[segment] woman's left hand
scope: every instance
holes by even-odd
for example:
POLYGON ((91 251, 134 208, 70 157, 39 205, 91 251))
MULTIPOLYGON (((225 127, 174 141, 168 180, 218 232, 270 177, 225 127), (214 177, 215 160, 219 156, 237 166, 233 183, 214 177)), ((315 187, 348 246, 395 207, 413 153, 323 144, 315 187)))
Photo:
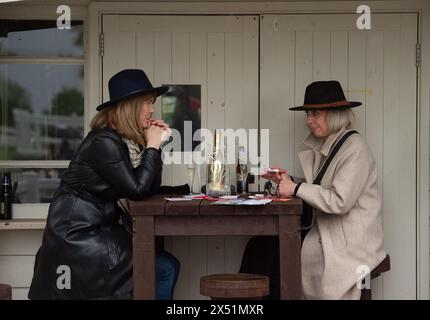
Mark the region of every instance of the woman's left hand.
POLYGON ((288 178, 282 179, 278 186, 279 195, 282 196, 290 196, 294 195, 294 192, 296 185, 293 181, 288 178))

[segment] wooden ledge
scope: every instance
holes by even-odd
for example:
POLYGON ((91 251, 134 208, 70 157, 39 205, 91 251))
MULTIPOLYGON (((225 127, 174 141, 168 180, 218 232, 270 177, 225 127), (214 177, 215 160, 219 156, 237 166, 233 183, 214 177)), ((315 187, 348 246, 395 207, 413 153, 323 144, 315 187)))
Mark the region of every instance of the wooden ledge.
POLYGON ((45 229, 46 223, 46 219, 13 219, 11 220, 0 220, 0 230, 41 230, 45 229))

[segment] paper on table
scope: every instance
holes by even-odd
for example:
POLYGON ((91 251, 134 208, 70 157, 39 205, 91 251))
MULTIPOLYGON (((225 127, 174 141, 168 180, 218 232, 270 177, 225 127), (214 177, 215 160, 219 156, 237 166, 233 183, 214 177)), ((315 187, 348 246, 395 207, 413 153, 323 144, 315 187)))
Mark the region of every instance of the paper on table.
POLYGON ((228 199, 226 200, 238 199, 239 195, 223 195, 225 196, 221 196, 220 199, 228 199))
POLYGON ((212 204, 223 205, 239 205, 243 203, 245 201, 242 199, 227 199, 225 200, 219 200, 212 203, 212 204))
POLYGON ((245 200, 243 199, 230 199, 228 200, 222 200, 214 202, 213 204, 222 205, 265 205, 271 202, 273 200, 269 199, 258 200, 254 199, 245 200))
POLYGON ((193 199, 189 198, 164 198, 165 200, 172 201, 190 201, 193 199))
POLYGON ((185 198, 192 199, 198 199, 205 196, 205 194, 201 193, 199 194, 194 194, 186 195, 182 196, 185 198))
POLYGON ((243 204, 248 205, 264 205, 269 203, 273 200, 269 199, 263 199, 259 200, 255 199, 251 199, 244 201, 245 203, 243 204))

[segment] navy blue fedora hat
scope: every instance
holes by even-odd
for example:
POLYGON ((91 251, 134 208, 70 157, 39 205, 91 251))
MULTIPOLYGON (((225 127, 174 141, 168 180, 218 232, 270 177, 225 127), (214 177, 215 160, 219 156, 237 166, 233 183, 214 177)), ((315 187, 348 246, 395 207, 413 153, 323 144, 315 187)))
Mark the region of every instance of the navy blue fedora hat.
POLYGON ((168 86, 153 87, 146 74, 143 70, 137 69, 126 69, 117 73, 111 77, 108 83, 109 90, 110 100, 98 106, 95 110, 99 111, 109 106, 111 106, 124 99, 140 94, 150 92, 154 92, 157 97, 165 93, 169 90, 168 86))
POLYGON ((304 110, 342 110, 359 106, 361 105, 361 102, 346 101, 346 99, 340 83, 334 79, 329 81, 317 81, 313 82, 306 87, 304 102, 305 103, 301 106, 289 108, 289 110, 295 111, 304 110))

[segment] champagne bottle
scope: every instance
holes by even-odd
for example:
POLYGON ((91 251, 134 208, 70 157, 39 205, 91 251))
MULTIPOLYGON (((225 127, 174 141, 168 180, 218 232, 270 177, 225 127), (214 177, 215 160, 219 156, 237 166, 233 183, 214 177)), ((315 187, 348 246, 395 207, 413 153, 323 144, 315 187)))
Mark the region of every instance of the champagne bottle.
POLYGON ((219 196, 223 195, 230 194, 230 185, 228 177, 225 155, 224 134, 223 129, 215 129, 214 141, 213 152, 209 160, 207 175, 207 186, 206 191, 207 195, 214 196, 219 196))
POLYGON ((0 210, 0 220, 7 220, 12 219, 12 190, 11 175, 8 171, 3 174, 2 183, 1 201, 0 210))

